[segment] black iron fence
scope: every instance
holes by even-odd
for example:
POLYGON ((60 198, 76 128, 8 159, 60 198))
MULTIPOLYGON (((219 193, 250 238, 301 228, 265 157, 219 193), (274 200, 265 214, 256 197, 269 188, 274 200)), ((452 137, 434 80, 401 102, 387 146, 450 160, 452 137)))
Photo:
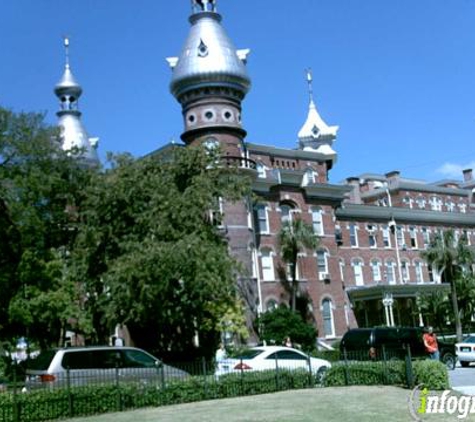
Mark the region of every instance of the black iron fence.
POLYGON ((308 359, 298 362, 275 358, 256 364, 244 359, 226 359, 216 363, 204 360, 178 364, 167 364, 130 368, 116 366, 104 369, 86 368, 68 368, 56 373, 38 373, 22 375, 18 367, 12 373, 11 380, 0 389, 0 422, 36 422, 141 408, 267 393, 293 389, 313 388, 317 386, 372 385, 384 384, 412 387, 420 375, 416 372, 409 347, 399 350, 387 350, 383 348, 375 353, 343 350, 340 361, 334 362, 329 370, 322 362, 308 359))

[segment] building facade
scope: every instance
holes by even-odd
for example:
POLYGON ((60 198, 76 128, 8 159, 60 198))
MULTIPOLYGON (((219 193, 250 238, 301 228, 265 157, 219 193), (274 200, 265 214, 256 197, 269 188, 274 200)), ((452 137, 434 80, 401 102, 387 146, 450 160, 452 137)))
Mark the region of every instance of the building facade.
POLYGON ((250 87, 250 80, 245 67, 249 50, 237 50, 226 34, 216 9, 216 1, 192 1, 191 29, 180 56, 167 59, 172 69, 171 91, 182 106, 185 129, 181 139, 188 145, 204 144, 207 148, 219 144, 227 160, 237 161, 242 169, 254 173, 253 191, 259 199, 252 202, 246 197, 241 203, 223 204, 224 221, 231 252, 248 270, 239 281, 246 300, 251 322, 256 315, 282 304, 289 305, 290 297, 282 282, 286 275, 286 265, 281 256, 278 234, 284 222, 299 218, 311 225, 320 242, 317 250, 307 250, 298 257, 297 273, 301 303, 318 328, 320 340, 329 340, 340 337, 347 329, 358 326, 389 325, 419 325, 424 323, 417 304, 417 297, 427 292, 449 289, 437 269, 429 267, 421 256, 434 234, 449 228, 454 229, 457 236, 466 235, 470 244, 475 243, 475 206, 473 194, 475 183, 470 170, 465 171, 462 181, 446 180, 435 183, 406 179, 396 171, 384 175, 364 174, 348 178, 343 184, 330 184, 327 175, 338 159, 333 144, 337 136, 338 126, 328 126, 321 117, 314 102, 312 88, 312 74, 308 73, 309 92, 310 96, 308 115, 299 133, 297 149, 278 148, 263 144, 252 144, 245 141, 246 132, 241 124, 242 102, 250 87))
MULTIPOLYGON (((248 325, 252 341, 258 341, 258 336, 253 323, 257 315, 282 304, 289 305, 290 296, 283 283, 287 273, 278 242, 278 234, 285 222, 299 218, 310 224, 320 243, 316 250, 306 250, 299 255, 297 269, 299 306, 317 326, 320 343, 339 338, 350 328, 360 326, 424 325, 417 298, 428 291, 448 291, 449 285, 443 282, 439 269, 429 267, 421 256, 434 234, 449 228, 455 231, 456 236, 466 236, 470 244, 475 244, 475 181, 470 170, 465 170, 462 180, 445 180, 435 183, 406 179, 397 170, 383 175, 369 173, 347 178, 345 182, 338 184, 329 183, 329 172, 337 163, 337 154, 334 148, 338 126, 328 126, 318 112, 313 96, 312 75, 308 71, 309 101, 308 114, 298 134, 298 149, 289 149, 245 142, 246 132, 242 124, 243 101, 252 84, 246 68, 249 49, 237 50, 226 33, 217 10, 217 0, 192 0, 191 27, 180 55, 167 59, 172 72, 170 91, 182 107, 184 130, 182 137, 184 145, 203 145, 207 148, 221 147, 224 163, 237 165, 242 171, 252 175, 254 196, 234 203, 221 203, 224 220, 224 228, 232 255, 241 262, 245 270, 238 277, 237 282, 248 311, 248 325)), ((77 125, 80 115, 75 106, 81 89, 72 76, 67 62, 65 74, 55 90, 61 102, 60 120, 65 115, 77 125)), ((92 160, 96 159, 94 143, 81 144, 81 139, 88 137, 82 129, 75 132, 84 134, 68 143, 85 147, 92 160)), ((159 153, 176 145, 162 147, 159 153)))

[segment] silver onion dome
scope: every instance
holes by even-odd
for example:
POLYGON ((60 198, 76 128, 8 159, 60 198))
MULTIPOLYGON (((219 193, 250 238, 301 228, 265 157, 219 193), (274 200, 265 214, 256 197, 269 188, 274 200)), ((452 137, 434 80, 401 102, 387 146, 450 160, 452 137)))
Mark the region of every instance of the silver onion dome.
POLYGON ((81 120, 81 113, 78 108, 78 100, 82 93, 82 88, 76 80, 71 70, 69 63, 69 40, 65 37, 64 44, 66 51, 66 63, 63 75, 59 82, 55 86, 54 91, 60 102, 60 109, 57 113, 58 119, 58 126, 60 131, 59 140, 64 151, 73 152, 76 150, 80 152, 79 160, 86 166, 96 166, 100 163, 97 151, 98 143, 98 138, 90 138, 81 120))
POLYGON ((249 50, 236 50, 221 24, 221 16, 214 11, 199 11, 190 16, 191 29, 180 56, 167 59, 173 72, 170 90, 176 98, 189 91, 203 87, 222 86, 238 90, 244 95, 248 92, 251 84, 245 65, 249 50))
POLYGON ((66 64, 64 74, 60 80, 55 86, 54 90, 55 94, 59 97, 63 95, 71 95, 78 99, 82 93, 82 89, 81 87, 74 77, 71 71, 69 64, 66 64))

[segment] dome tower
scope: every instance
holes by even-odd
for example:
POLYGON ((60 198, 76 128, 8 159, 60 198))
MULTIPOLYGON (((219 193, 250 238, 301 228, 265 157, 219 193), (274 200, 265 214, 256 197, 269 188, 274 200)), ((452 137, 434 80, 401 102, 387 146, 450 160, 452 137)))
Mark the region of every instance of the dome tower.
POLYGON ((82 93, 82 88, 75 79, 72 73, 69 62, 69 39, 65 37, 64 42, 66 60, 65 65, 65 69, 62 77, 55 87, 54 91, 60 102, 60 109, 57 113, 58 119, 58 125, 60 129, 60 139, 61 147, 66 151, 70 151, 77 149, 81 151, 80 155, 80 159, 86 165, 91 166, 95 166, 99 165, 99 160, 97 152, 98 138, 90 138, 82 123, 80 118, 82 113, 79 111, 78 100, 82 93))
POLYGON ((224 155, 239 157, 244 153, 243 139, 247 136, 241 122, 241 103, 250 88, 251 83, 245 66, 249 50, 237 50, 221 25, 221 15, 217 13, 217 0, 192 0, 192 12, 190 18, 191 28, 179 57, 171 57, 167 59, 172 71, 170 90, 182 107, 185 129, 181 139, 187 144, 220 144, 224 155))

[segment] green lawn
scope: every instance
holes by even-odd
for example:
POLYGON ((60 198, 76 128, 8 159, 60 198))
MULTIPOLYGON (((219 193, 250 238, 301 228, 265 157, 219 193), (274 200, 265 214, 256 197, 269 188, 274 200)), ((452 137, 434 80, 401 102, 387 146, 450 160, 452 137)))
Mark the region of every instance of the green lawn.
MULTIPOLYGON (((354 422, 365 421, 404 422, 413 420, 409 412, 408 404, 409 390, 393 387, 360 387, 325 388, 289 391, 271 394, 200 402, 127 412, 110 414, 93 417, 69 420, 69 422, 182 422, 217 422, 221 421, 232 422, 338 422, 349 421, 354 422)), ((459 420, 470 421, 475 421, 475 414, 464 419, 442 415, 427 415, 421 420, 438 422, 459 420)))

